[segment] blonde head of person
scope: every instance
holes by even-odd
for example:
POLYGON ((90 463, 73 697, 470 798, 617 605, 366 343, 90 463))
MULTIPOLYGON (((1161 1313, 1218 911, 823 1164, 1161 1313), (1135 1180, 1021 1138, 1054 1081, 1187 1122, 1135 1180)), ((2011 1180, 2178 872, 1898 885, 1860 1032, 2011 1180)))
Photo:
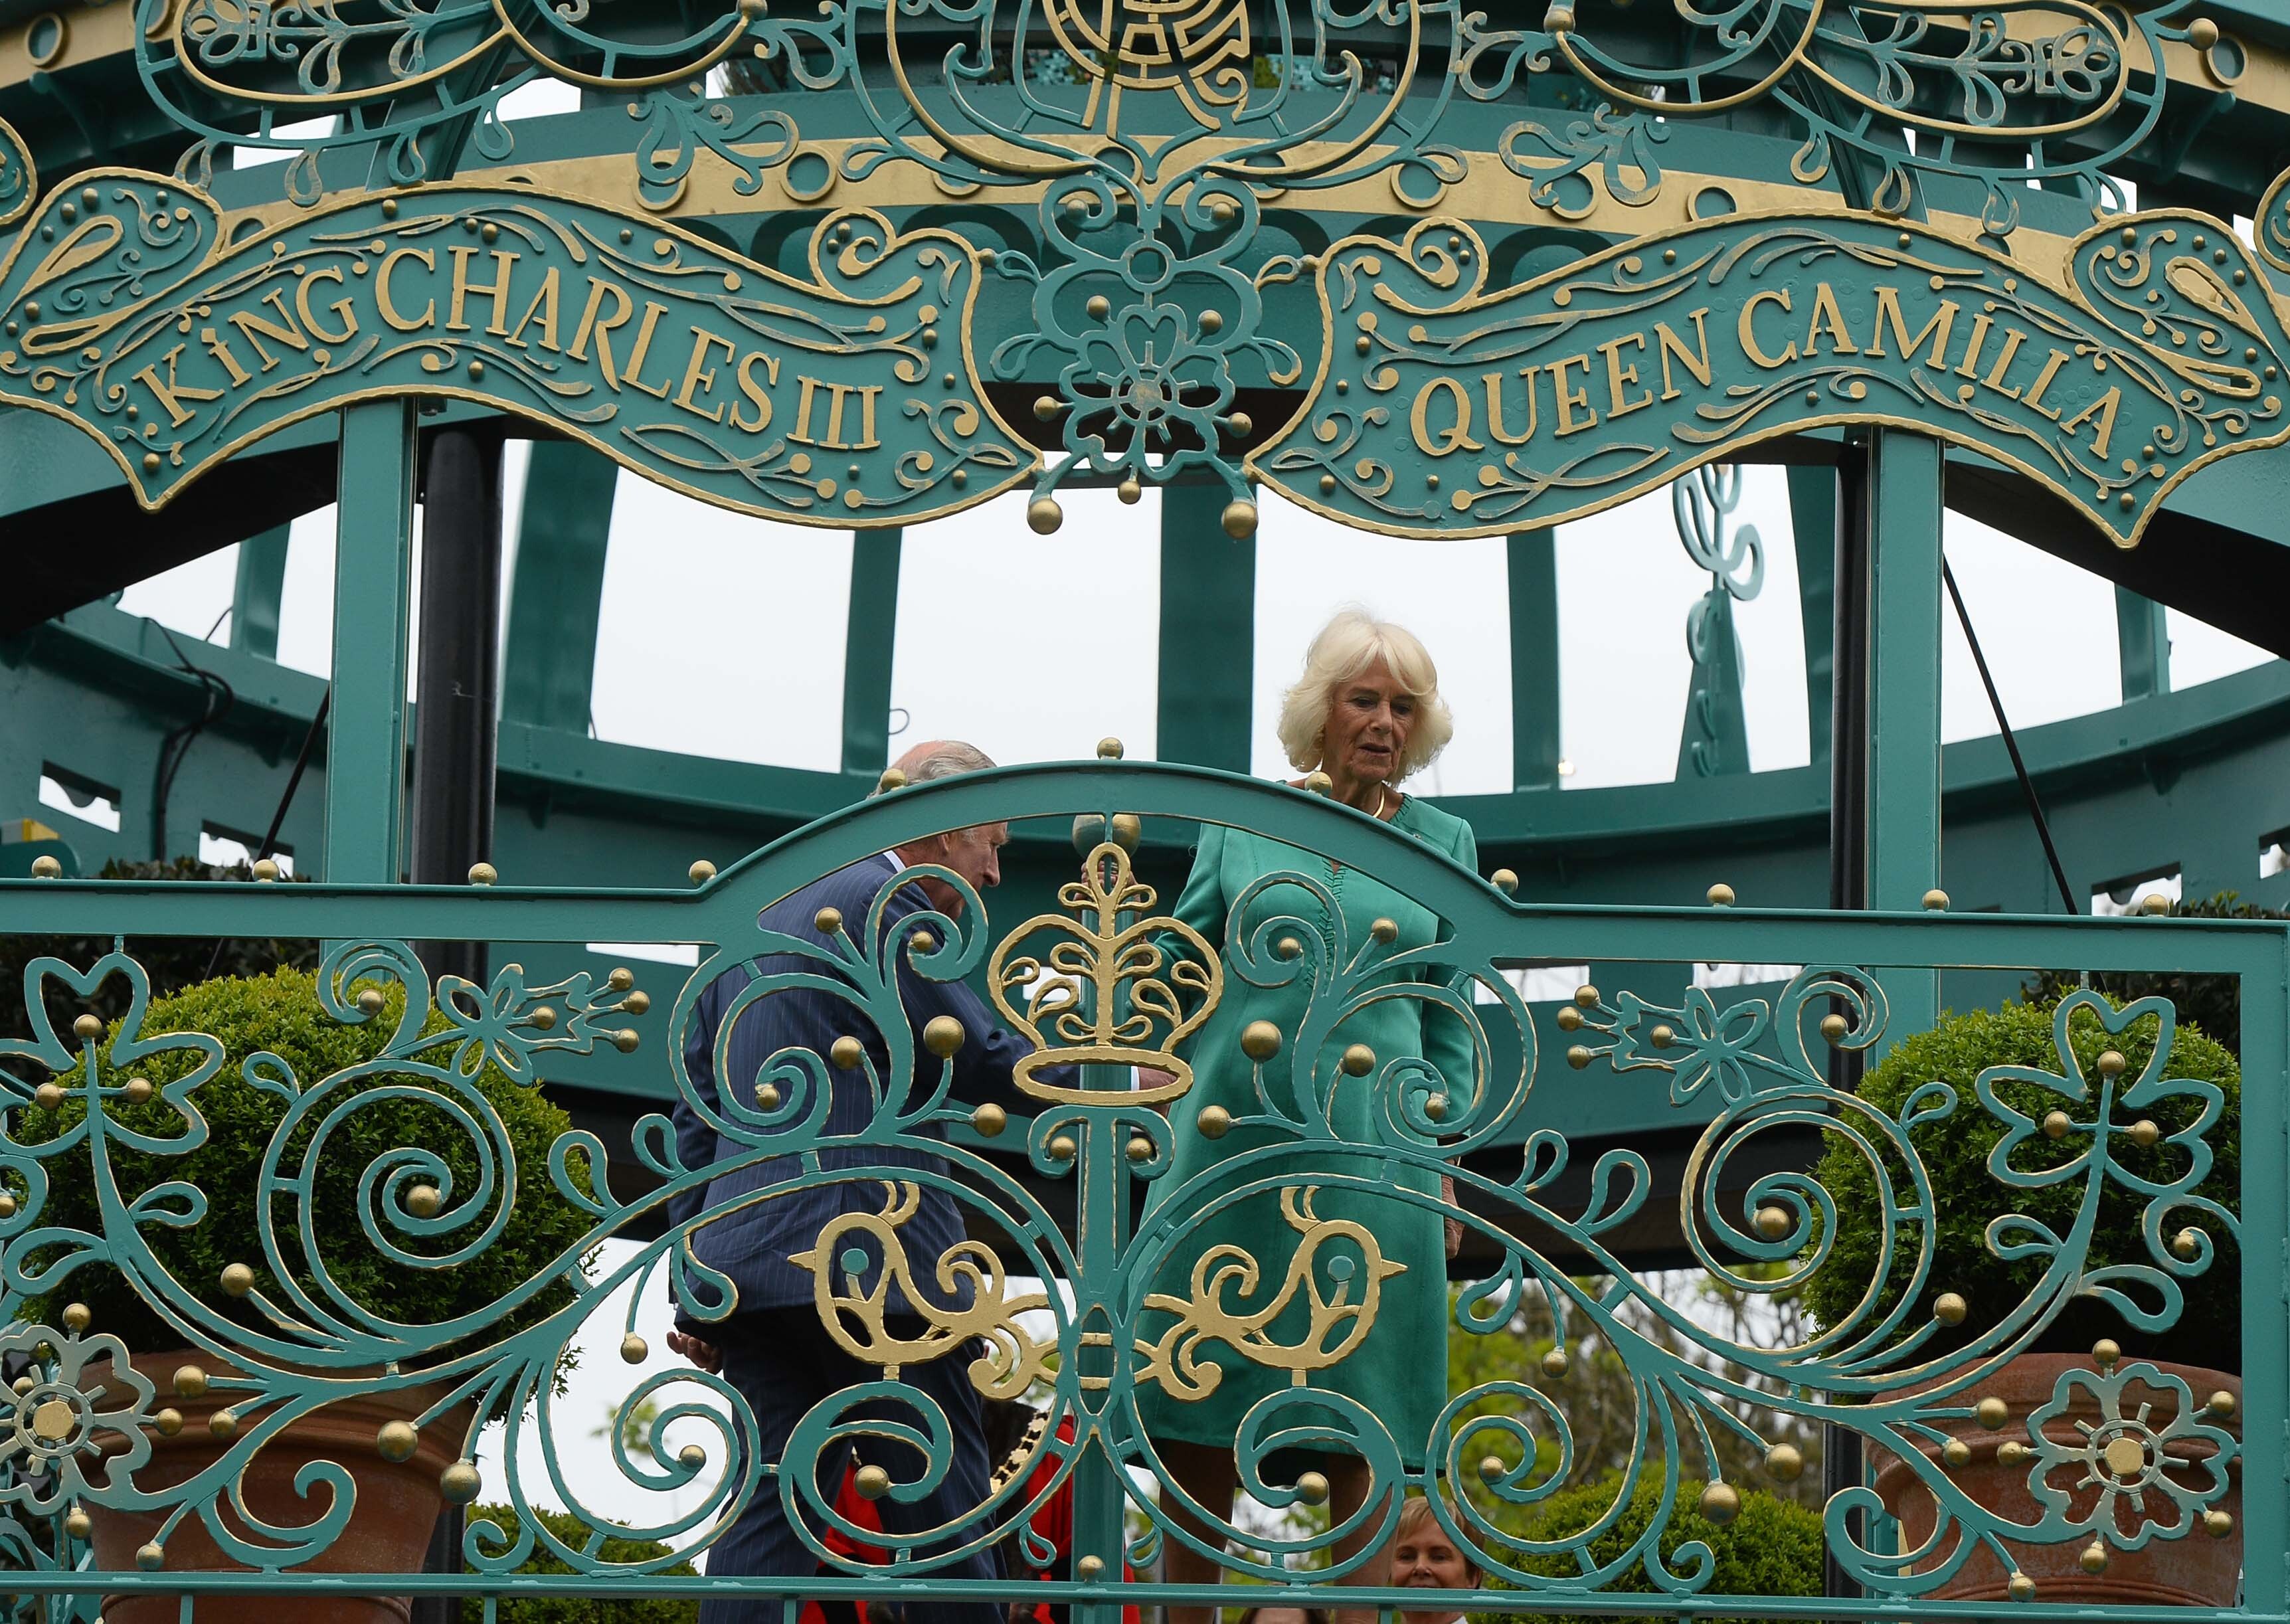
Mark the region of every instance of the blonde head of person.
MULTIPOLYGON (((1389 1584, 1396 1588, 1469 1590, 1480 1588, 1485 1573, 1476 1560, 1446 1532, 1429 1500, 1413 1496, 1403 1505, 1389 1550, 1389 1584)), ((1463 1616, 1461 1608, 1436 1604, 1421 1610, 1408 1609, 1400 1615, 1413 1624, 1446 1624, 1463 1616)))

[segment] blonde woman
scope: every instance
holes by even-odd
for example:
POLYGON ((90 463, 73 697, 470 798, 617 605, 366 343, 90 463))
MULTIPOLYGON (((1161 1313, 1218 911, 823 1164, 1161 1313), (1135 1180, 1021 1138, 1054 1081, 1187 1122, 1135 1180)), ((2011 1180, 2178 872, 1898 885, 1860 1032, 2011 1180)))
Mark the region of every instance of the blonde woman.
MULTIPOLYGON (((1309 1373, 1309 1388, 1352 1398, 1387 1429, 1407 1464, 1418 1467, 1445 1395, 1446 1298, 1443 1223, 1430 1206, 1372 1190, 1437 1196, 1442 1182, 1435 1171, 1333 1149, 1242 1166, 1221 1180, 1219 1165, 1265 1148, 1305 1143, 1295 1132, 1249 1122, 1269 1116, 1301 1124, 1324 1110, 1337 1138, 1356 1146, 1377 1145, 1375 1092, 1391 1063, 1416 1058, 1437 1067, 1459 1101, 1471 1097, 1473 1046, 1465 1024, 1429 994, 1453 972, 1420 956, 1445 933, 1433 912, 1369 876, 1253 830, 1205 825, 1176 914, 1227 954, 1224 1001, 1190 1044, 1195 1085, 1173 1116, 1174 1165, 1155 1186, 1140 1237, 1175 1232, 1151 1290, 1181 1300, 1192 1296, 1196 1265, 1213 1248, 1239 1249, 1256 1262, 1255 1284, 1245 1290, 1229 1249, 1209 1270, 1221 1308, 1237 1316, 1262 1311, 1280 1292, 1300 1244, 1299 1216, 1354 1221, 1370 1234, 1386 1272, 1371 1282, 1372 1260, 1351 1236, 1327 1236, 1309 1259, 1314 1284, 1261 1332, 1274 1344, 1312 1344, 1309 1297, 1359 1303, 1369 1288, 1381 1296, 1373 1324, 1342 1360, 1309 1373), (1292 1052, 1315 984, 1365 956, 1367 980, 1350 988, 1357 1007, 1307 1056, 1292 1052), (1240 1047, 1244 1028, 1268 1020, 1284 1036, 1280 1055, 1259 1070, 1240 1047), (1199 1131, 1199 1112, 1220 1107, 1236 1124, 1213 1140, 1199 1131), (1346 1051, 1364 1044, 1375 1058, 1365 1076, 1345 1071, 1346 1051), (1285 1187, 1221 1200, 1235 1185, 1270 1174, 1285 1187), (1310 1193, 1323 1179, 1352 1184, 1310 1193)), ((1333 797, 1477 871, 1471 828, 1398 788, 1437 756, 1453 731, 1429 652, 1405 629, 1348 609, 1318 634, 1283 706, 1278 735, 1298 776, 1325 772, 1333 797)), ((1223 1340, 1182 1339, 1173 1316, 1148 1313, 1141 1330, 1179 1364, 1170 1378, 1141 1390, 1138 1410, 1155 1452, 1184 1493, 1212 1516, 1229 1516, 1237 1485, 1234 1443, 1252 1406, 1292 1387, 1291 1372, 1252 1360, 1223 1340)), ((1275 1484, 1316 1470, 1328 1480, 1338 1522, 1363 1505, 1372 1483, 1365 1460, 1309 1428, 1354 1429, 1333 1408, 1304 1402, 1281 1411, 1276 1427, 1309 1431, 1264 1468, 1275 1484)), ((1172 1583, 1216 1583, 1218 1564, 1173 1539, 1165 1548, 1172 1583)), ((1172 1516, 1215 1550, 1220 1536, 1172 1497, 1172 1516)), ((1206 1624, 1207 1608, 1172 1607, 1172 1624, 1206 1624)), ((1370 1559, 1347 1582, 1379 1584, 1383 1564, 1370 1559)), ((1376 1518, 1335 1548, 1348 1556, 1364 1547, 1376 1518)), ((1321 1346, 1337 1346, 1343 1332, 1325 1331, 1321 1346)))

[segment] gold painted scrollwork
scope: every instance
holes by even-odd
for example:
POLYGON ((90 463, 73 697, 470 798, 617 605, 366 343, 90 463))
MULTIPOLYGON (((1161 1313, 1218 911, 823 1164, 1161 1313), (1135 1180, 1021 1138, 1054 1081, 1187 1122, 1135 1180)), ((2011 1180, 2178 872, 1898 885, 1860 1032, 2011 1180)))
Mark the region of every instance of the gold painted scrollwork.
POLYGON ((812 1250, 789 1256, 792 1263, 811 1272, 820 1319, 838 1345, 858 1360, 882 1366, 893 1379, 902 1366, 941 1358, 974 1339, 983 1339, 988 1351, 972 1362, 968 1373, 974 1387, 988 1397, 1014 1399, 1046 1372, 1055 1343, 1037 1341, 1019 1322, 1019 1315, 1049 1307, 1044 1293, 1009 1296, 1002 1266, 989 1247, 973 1240, 957 1243, 938 1259, 933 1276, 942 1299, 968 1300, 959 1307, 941 1306, 917 1289, 899 1230, 920 1206, 920 1188, 915 1182, 885 1182, 886 1201, 881 1213, 842 1213, 823 1227, 812 1250), (861 1284, 861 1271, 840 1267, 847 1248, 861 1237, 870 1237, 880 1251, 881 1264, 871 1290, 861 1284), (903 1339, 890 1332, 886 1320, 893 1313, 917 1315, 926 1324, 922 1336, 903 1339))
POLYGON ((1204 1252, 1192 1268, 1189 1299, 1150 1293, 1144 1306, 1177 1316, 1176 1321, 1152 1344, 1139 1343, 1138 1383, 1157 1381, 1174 1396, 1189 1401, 1205 1397, 1219 1387, 1223 1369, 1199 1357, 1204 1342, 1224 1342, 1257 1364, 1289 1372, 1293 1385, 1304 1387, 1310 1372, 1339 1364, 1358 1348, 1377 1318, 1382 1281, 1405 1271, 1405 1265, 1386 1260, 1373 1232, 1356 1220, 1319 1218, 1312 1209, 1317 1188, 1280 1191, 1282 1216, 1300 1237, 1279 1290, 1270 1301, 1252 1313, 1226 1307, 1226 1293, 1235 1289, 1245 1297, 1254 1292, 1261 1276, 1256 1257, 1237 1244, 1220 1244, 1204 1252), (1326 1293, 1313 1265, 1322 1245, 1339 1239, 1352 1242, 1362 1254, 1355 1271, 1327 1270, 1337 1284, 1326 1293), (1295 1343, 1280 1343, 1269 1334, 1272 1325, 1301 1295, 1309 1302, 1308 1332, 1295 1343), (1357 1274, 1361 1297, 1353 1302, 1351 1276, 1357 1274))
POLYGON ((1192 1069, 1174 1051, 1215 1009, 1221 996, 1222 970, 1218 956, 1199 932, 1172 916, 1144 916, 1123 925, 1124 912, 1143 915, 1156 905, 1157 891, 1136 879, 1127 851, 1109 841, 1089 853, 1083 879, 1061 887, 1060 903, 1081 917, 1079 923, 1055 914, 1037 915, 1002 940, 989 964, 989 991, 1002 1014, 1037 1045, 1013 1069, 1014 1081, 1029 1096, 1062 1104, 1103 1103, 1101 1092, 1043 1083, 1037 1075, 1045 1068, 1076 1063, 1146 1067, 1170 1074, 1171 1082, 1125 1095, 1127 1105, 1157 1105, 1182 1095, 1192 1084, 1192 1069), (1064 935, 1046 956, 1012 956, 1013 948, 1037 931, 1064 935), (1181 940, 1197 956, 1172 958, 1156 937, 1181 940), (1011 1001, 1013 989, 1025 990, 1023 1011, 1011 1001))

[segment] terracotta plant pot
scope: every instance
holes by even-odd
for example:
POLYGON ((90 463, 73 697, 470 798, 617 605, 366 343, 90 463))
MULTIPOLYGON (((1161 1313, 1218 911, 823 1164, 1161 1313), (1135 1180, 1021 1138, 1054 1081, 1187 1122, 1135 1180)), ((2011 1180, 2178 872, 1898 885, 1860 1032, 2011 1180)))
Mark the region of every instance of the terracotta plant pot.
MULTIPOLYGON (((243 1477, 244 1500, 252 1515, 283 1528, 308 1524, 327 1509, 323 1487, 305 1500, 293 1488, 297 1472, 314 1460, 333 1460, 351 1474, 357 1489, 348 1524, 328 1548, 287 1573, 419 1572, 444 1501, 439 1476, 457 1459, 469 1414, 463 1409, 420 1429, 414 1454, 400 1463, 385 1460, 376 1448, 379 1431, 388 1421, 413 1422, 439 1392, 426 1388, 345 1399, 288 1427, 247 1462, 243 1477)), ((212 1375, 228 1374, 228 1367, 202 1353, 182 1350, 132 1356, 131 1365, 156 1387, 157 1404, 179 1410, 184 1425, 172 1438, 151 1432, 152 1456, 135 1477, 139 1488, 161 1488, 186 1482, 218 1460, 231 1446, 211 1432, 211 1420, 233 1396, 212 1388, 196 1399, 175 1396, 172 1373, 184 1364, 198 1364, 212 1375)), ((250 1594, 203 1599, 197 1612, 239 1624, 407 1624, 410 1608, 405 1597, 250 1594)), ((156 1536, 164 1515, 110 1510, 91 1504, 92 1541, 98 1569, 133 1572, 139 1549, 156 1536)), ((223 1554, 195 1510, 179 1522, 166 1539, 164 1572, 246 1572, 223 1554)), ((177 1624, 180 1597, 148 1592, 105 1596, 102 1613, 108 1624, 177 1624)), ((226 1495, 223 1516, 237 1522, 226 1495)), ((89 1372, 99 1379, 108 1368, 98 1363, 89 1372)))
MULTIPOLYGON (((2021 1570, 2036 1582, 2035 1600, 2070 1605, 2231 1607, 2237 1601, 2242 1558, 2240 1460, 2230 1463, 2228 1492, 2214 1507, 2233 1517, 2232 1532, 2222 1538, 2207 1534, 2198 1514, 2183 1539, 2153 1538, 2135 1551, 2108 1543, 2105 1568, 2095 1575, 2080 1565, 2089 1539, 2043 1545, 2006 1541, 2021 1570)), ((2016 1522, 2033 1523, 2045 1510, 2028 1487, 2033 1459, 2007 1466, 1998 1461, 1998 1446, 2012 1439, 2029 1444, 2028 1419, 2051 1404, 2059 1377, 2070 1371, 2094 1371, 2089 1355, 2027 1354, 1963 1396, 1966 1404, 2001 1398, 2008 1412, 2002 1428, 1991 1430, 1971 1418, 1952 1424, 1950 1436, 1970 1448, 1971 1460, 1948 1474, 1972 1499, 2016 1522)), ((2147 1426, 2162 1434, 2179 1415, 2177 1391, 2134 1380, 2126 1384, 2110 1416, 2089 1387, 2076 1385, 2070 1406, 2045 1421, 2044 1437, 2073 1449, 2118 1419, 2134 1420, 2145 1404, 2147 1426)), ((1934 1532, 1937 1503, 1907 1464, 1894 1457, 1882 1465, 1875 1486, 1886 1508, 1902 1524, 1902 1549, 1915 1549, 1934 1532)), ((1990 1549, 1981 1548, 1948 1580, 1927 1596, 1932 1600, 1996 1600, 2006 1597, 2009 1575, 1990 1549)), ((2203 1367, 2148 1360, 2159 1371, 2186 1382, 2198 1410, 2214 1392, 2226 1391, 2237 1400, 2232 1417, 2205 1419, 2240 1439, 2240 1378, 2203 1367)), ((2211 1444, 2200 1437, 2168 1439, 2163 1446, 2174 1482, 2207 1487, 2211 1444)), ((2081 1468, 2062 1464, 2046 1475, 2048 1484, 2071 1492, 2070 1514, 2082 1515, 2102 1490, 2085 1482, 2081 1468)), ((2169 1494, 2150 1485, 2137 1492, 2143 1517, 2169 1526, 2181 1515, 2169 1494)), ((2142 1449, 2141 1475, 2151 1455, 2135 1428, 2109 1436, 2126 1437, 2124 1467, 2133 1446, 2142 1449)), ((2121 1524, 2132 1523, 2127 1490, 2116 1500, 2121 1524)), ((1924 1452, 1937 1463, 1943 1446, 1932 1444, 1924 1452)))

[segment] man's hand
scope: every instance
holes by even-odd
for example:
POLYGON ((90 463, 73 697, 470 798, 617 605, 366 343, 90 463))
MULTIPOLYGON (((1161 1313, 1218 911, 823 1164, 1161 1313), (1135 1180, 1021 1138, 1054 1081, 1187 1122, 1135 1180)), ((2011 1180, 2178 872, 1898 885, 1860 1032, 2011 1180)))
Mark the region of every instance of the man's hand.
POLYGON ((1174 1075, 1167 1071, 1148 1066, 1139 1066, 1134 1068, 1135 1088, 1141 1092, 1169 1086, 1175 1082, 1174 1075))
POLYGON ((670 1352, 685 1358, 706 1373, 719 1374, 722 1365, 722 1354, 716 1346, 677 1330, 670 1330, 666 1337, 670 1352))

